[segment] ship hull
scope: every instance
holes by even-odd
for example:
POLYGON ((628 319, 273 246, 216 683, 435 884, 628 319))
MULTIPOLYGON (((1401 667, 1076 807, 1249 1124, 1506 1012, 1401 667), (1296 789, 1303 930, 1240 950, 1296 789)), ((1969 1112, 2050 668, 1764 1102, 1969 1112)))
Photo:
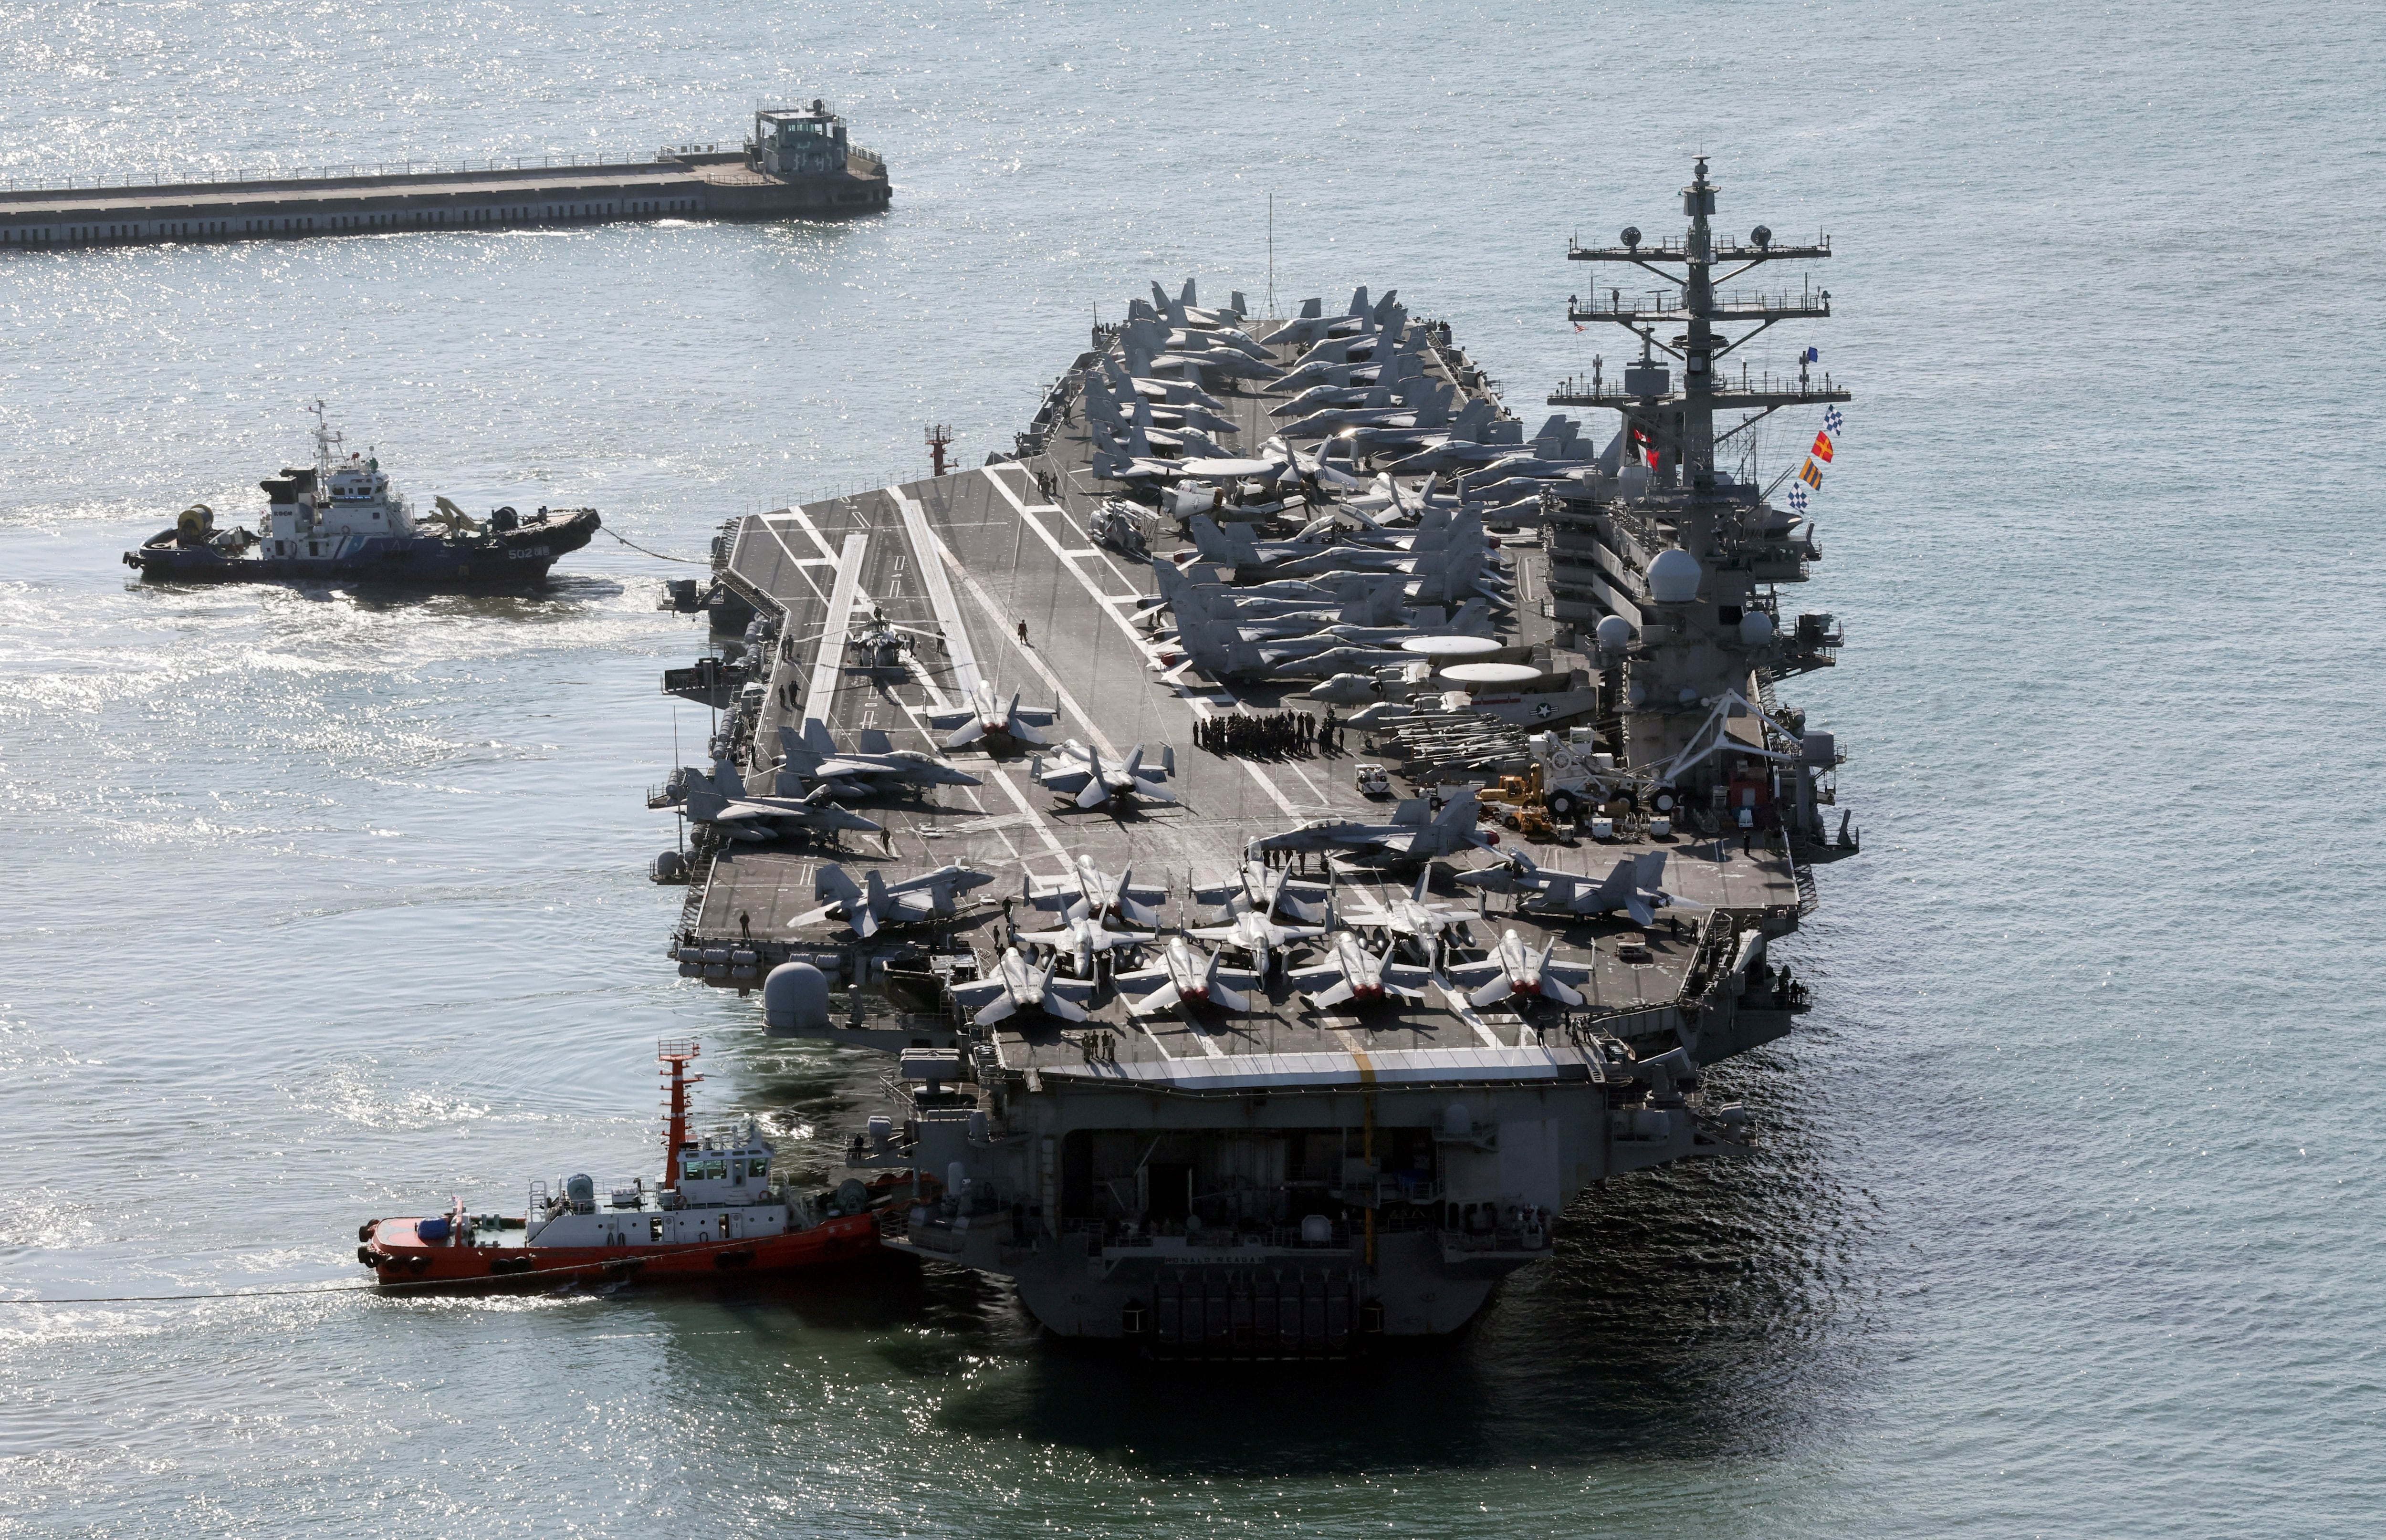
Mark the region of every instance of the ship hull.
POLYGON ((779 1273, 860 1262, 885 1254, 874 1214, 838 1217, 800 1232, 689 1245, 629 1245, 596 1246, 543 1246, 533 1244, 476 1245, 469 1229, 459 1237, 425 1243, 417 1233, 418 1217, 383 1219, 370 1225, 358 1254, 383 1283, 487 1284, 598 1280, 689 1280, 779 1273))
POLYGON ((230 555, 208 545, 182 545, 169 529, 123 558, 147 581, 182 583, 314 582, 445 592, 510 590, 545 585, 555 561, 587 545, 601 524, 596 512, 581 511, 463 543, 435 537, 360 542, 355 554, 319 557, 279 557, 254 554, 230 555))

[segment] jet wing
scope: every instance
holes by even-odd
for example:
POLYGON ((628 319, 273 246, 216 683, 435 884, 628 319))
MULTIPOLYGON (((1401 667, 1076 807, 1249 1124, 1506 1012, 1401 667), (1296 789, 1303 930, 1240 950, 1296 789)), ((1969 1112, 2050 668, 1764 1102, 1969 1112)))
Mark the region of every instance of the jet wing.
POLYGON ((1085 1004, 1092 995, 1096 985, 1090 981, 1067 981, 1055 978, 1047 982, 1044 987, 1043 1008, 1048 1014, 1068 1020, 1081 1022, 1089 1019, 1085 1004))
POLYGON ((1130 1003, 1128 1009, 1131 1015, 1141 1016, 1154 1014, 1172 1008, 1182 1002, 1182 995, 1173 983, 1168 983, 1130 1003))
POLYGON ((1388 964, 1383 967, 1381 974, 1385 988, 1420 1001, 1426 997, 1426 987, 1432 981, 1433 975, 1429 970, 1411 965, 1388 964))
POLYGON ((1495 959, 1463 964, 1448 969, 1446 972, 1450 979, 1463 985, 1477 985, 1493 979, 1505 980, 1507 976, 1504 965, 1495 959))
POLYGON ((1340 978, 1337 970, 1329 970, 1334 972, 1337 981, 1332 987, 1314 993, 1303 991, 1304 996, 1313 1008, 1327 1008, 1343 1003, 1352 998, 1355 993, 1348 980, 1340 978))
POLYGON ((1123 993, 1139 993, 1169 982, 1170 975, 1166 967, 1153 967, 1112 974, 1111 983, 1123 993))
POLYGON ((1006 997, 1010 992, 1008 983, 999 979, 950 985, 950 993, 955 1001, 965 1008, 973 1010, 999 997, 1006 997))

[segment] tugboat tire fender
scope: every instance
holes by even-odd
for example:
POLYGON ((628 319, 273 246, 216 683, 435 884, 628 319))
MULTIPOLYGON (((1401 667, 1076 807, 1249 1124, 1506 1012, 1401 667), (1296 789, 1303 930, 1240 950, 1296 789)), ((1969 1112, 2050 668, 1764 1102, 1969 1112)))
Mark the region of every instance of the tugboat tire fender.
POLYGON ((359 1245, 357 1249, 357 1258, 359 1264, 370 1267, 378 1267, 378 1261, 375 1254, 369 1246, 359 1245))
POLYGON ((380 1221, 376 1220, 363 1223, 358 1227, 358 1237, 360 1243, 372 1240, 373 1233, 380 1221))

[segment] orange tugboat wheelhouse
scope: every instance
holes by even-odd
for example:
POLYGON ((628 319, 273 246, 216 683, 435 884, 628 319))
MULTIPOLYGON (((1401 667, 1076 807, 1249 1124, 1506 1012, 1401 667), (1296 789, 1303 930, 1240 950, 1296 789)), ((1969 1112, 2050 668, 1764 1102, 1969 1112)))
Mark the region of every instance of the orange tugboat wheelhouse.
POLYGON ((703 1078, 685 1071, 700 1049, 693 1041, 668 1041, 658 1045, 670 1106, 664 1165, 659 1183, 637 1176, 601 1186, 587 1174, 532 1183, 527 1212, 521 1216, 468 1213, 459 1198, 442 1216, 385 1218, 360 1226, 358 1258, 385 1283, 528 1280, 692 1278, 780 1271, 855 1260, 880 1251, 878 1208, 895 1201, 891 1181, 874 1190, 850 1179, 833 1191, 807 1195, 789 1188, 776 1165, 774 1149, 751 1120, 723 1137, 690 1138, 687 1129, 687 1087, 703 1078))

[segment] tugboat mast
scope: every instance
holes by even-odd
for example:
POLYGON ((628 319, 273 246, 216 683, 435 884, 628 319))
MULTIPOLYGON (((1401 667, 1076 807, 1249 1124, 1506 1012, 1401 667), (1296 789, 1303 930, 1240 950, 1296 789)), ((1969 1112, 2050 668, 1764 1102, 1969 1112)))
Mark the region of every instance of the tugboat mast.
POLYGON ((703 1075, 686 1075, 686 1065, 700 1054, 700 1046, 695 1040, 664 1040, 658 1044, 658 1058, 665 1067, 668 1115, 666 1158, 662 1185, 667 1188, 677 1188, 681 1180, 681 1151, 687 1142, 687 1087, 703 1080, 703 1075))

